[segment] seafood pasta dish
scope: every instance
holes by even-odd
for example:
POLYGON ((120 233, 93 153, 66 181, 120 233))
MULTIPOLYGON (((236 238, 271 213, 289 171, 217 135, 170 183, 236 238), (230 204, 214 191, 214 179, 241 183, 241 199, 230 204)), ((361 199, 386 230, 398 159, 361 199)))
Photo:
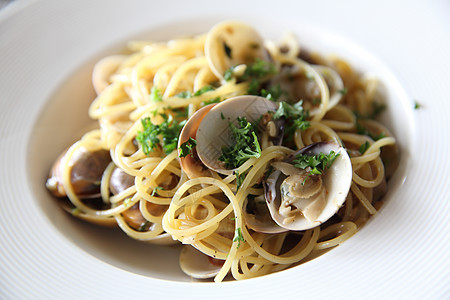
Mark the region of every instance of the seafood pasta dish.
POLYGON ((365 76, 339 57, 320 54, 302 47, 293 35, 285 35, 278 41, 265 40, 255 28, 237 21, 227 21, 215 25, 205 34, 159 42, 135 41, 129 43, 123 53, 105 57, 94 66, 92 83, 97 95, 87 113, 99 125, 65 150, 55 161, 46 184, 63 209, 79 219, 102 226, 118 227, 132 239, 160 245, 180 244, 182 248, 179 259, 181 268, 188 276, 198 279, 212 278, 217 282, 232 278, 239 280, 277 272, 308 261, 339 245, 358 231, 381 207, 389 179, 395 171, 398 161, 398 152, 395 139, 387 128, 376 119, 387 106, 378 79, 365 76))

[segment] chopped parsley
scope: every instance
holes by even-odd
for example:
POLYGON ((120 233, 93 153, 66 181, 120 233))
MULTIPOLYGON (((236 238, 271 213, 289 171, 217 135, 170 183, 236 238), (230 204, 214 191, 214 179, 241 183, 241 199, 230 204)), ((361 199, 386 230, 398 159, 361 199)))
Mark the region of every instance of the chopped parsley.
POLYGON ((378 135, 374 135, 366 128, 359 123, 357 118, 356 123, 356 125, 357 133, 360 134, 368 136, 374 140, 375 141, 379 140, 380 139, 385 137, 386 136, 384 132, 383 132, 378 135))
POLYGON ((222 148, 222 153, 219 160, 224 162, 226 167, 232 169, 237 168, 246 162, 250 158, 254 157, 259 158, 261 154, 261 149, 257 138, 256 131, 253 125, 244 117, 237 117, 238 125, 237 127, 231 122, 228 123, 228 126, 231 133, 233 142, 231 146, 222 148))
POLYGON ((365 143, 360 145, 359 152, 362 154, 364 154, 370 146, 370 144, 367 140, 365 143))
POLYGON ((304 113, 302 105, 302 101, 300 101, 293 106, 289 104, 286 102, 280 102, 279 106, 277 110, 273 116, 274 119, 280 119, 281 117, 285 117, 286 119, 293 118, 303 117, 304 113))
POLYGON ((207 92, 214 90, 214 87, 210 86, 211 85, 207 85, 205 86, 193 93, 192 93, 189 91, 184 91, 177 94, 176 96, 180 98, 186 98, 186 99, 199 96, 207 92))
POLYGON ((308 175, 302 183, 303 186, 307 179, 311 175, 319 175, 323 174, 323 171, 331 167, 331 166, 335 160, 339 155, 339 154, 332 151, 328 154, 320 153, 321 154, 309 156, 311 155, 298 154, 293 161, 295 167, 306 170, 308 173, 308 175))
MULTIPOLYGON (((259 58, 256 58, 254 63, 247 65, 243 75, 238 79, 245 81, 249 80, 248 94, 253 95, 259 95, 260 88, 261 82, 267 76, 276 74, 277 72, 275 65, 259 58)), ((234 76, 234 71, 235 65, 226 70, 224 74, 224 79, 229 82, 234 76)))
POLYGON ((143 232, 148 230, 149 228, 150 223, 148 220, 143 223, 141 225, 138 230, 139 232, 143 232))
POLYGON ((237 184, 236 192, 238 191, 244 180, 246 176, 246 174, 245 173, 241 174, 236 170, 235 174, 236 176, 236 186, 237 184))
POLYGON ((159 114, 164 118, 164 122, 158 125, 153 124, 150 118, 148 117, 141 119, 143 131, 138 131, 136 139, 141 146, 144 153, 148 156, 159 144, 167 155, 177 148, 178 138, 180 132, 186 121, 178 122, 170 115, 168 116, 165 114, 159 114))
POLYGON ((269 87, 266 91, 266 89, 261 89, 260 94, 263 97, 267 98, 267 99, 275 102, 276 101, 284 94, 286 94, 286 91, 282 90, 280 84, 277 84, 277 85, 269 87))
POLYGON ((372 111, 366 115, 360 114, 359 112, 355 111, 354 110, 354 115, 355 115, 357 119, 376 119, 385 109, 386 111, 387 106, 383 103, 375 102, 375 101, 371 103, 372 109, 372 111))
POLYGON ((158 186, 154 188, 151 194, 152 197, 156 195, 157 194, 159 190, 164 190, 164 188, 160 186, 158 186))
POLYGON ((185 157, 190 154, 192 154, 192 149, 197 145, 197 141, 191 137, 187 140, 187 141, 181 144, 179 148, 179 157, 185 157))
POLYGON ((201 104, 201 106, 204 106, 215 103, 219 103, 221 101, 221 97, 215 97, 217 98, 213 98, 206 101, 203 101, 201 104))
POLYGON ((273 75, 277 73, 277 71, 274 64, 271 63, 266 61, 259 58, 256 58, 255 62, 252 64, 247 66, 242 79, 246 80, 251 78, 260 79, 264 77, 269 75, 273 75))
POLYGON ((423 107, 422 106, 417 100, 414 102, 414 109, 417 110, 423 107))
POLYGON ((245 241, 243 237, 242 232, 240 227, 238 227, 235 232, 235 236, 234 237, 233 242, 238 242, 237 248, 239 248, 241 244, 241 242, 245 242, 245 241))
POLYGON ((154 86, 151 89, 150 95, 149 96, 151 101, 154 102, 162 102, 162 95, 161 90, 154 86))
POLYGON ((368 118, 373 119, 377 118, 382 112, 386 110, 387 106, 384 103, 372 102, 372 112, 368 117, 368 118))
POLYGON ((310 123, 306 120, 309 116, 308 111, 304 111, 302 106, 303 102, 299 100, 295 105, 291 105, 286 102, 281 102, 276 112, 274 113, 273 118, 276 119, 285 118, 285 124, 284 135, 287 140, 292 139, 293 136, 296 129, 305 130, 310 127, 310 123))
POLYGON ((345 88, 345 87, 337 92, 341 93, 339 94, 346 95, 348 92, 347 88, 345 88))
POLYGON ((232 68, 227 69, 224 74, 224 77, 225 81, 230 81, 233 77, 234 67, 230 67, 232 68))
POLYGON ((313 98, 312 101, 313 104, 320 104, 321 102, 321 98, 313 98))

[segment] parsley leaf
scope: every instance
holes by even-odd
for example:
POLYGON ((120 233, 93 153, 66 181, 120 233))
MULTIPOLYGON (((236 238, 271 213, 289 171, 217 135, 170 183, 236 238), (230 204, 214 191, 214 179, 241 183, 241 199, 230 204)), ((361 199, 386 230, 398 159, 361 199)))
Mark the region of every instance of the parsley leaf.
POLYGON ((138 131, 136 139, 141 146, 144 153, 147 155, 151 152, 160 144, 167 155, 177 148, 178 138, 180 132, 186 121, 178 122, 173 119, 171 115, 168 116, 164 114, 160 114, 165 119, 163 123, 156 125, 152 123, 149 117, 141 119, 143 131, 138 131))
POLYGON ((231 146, 222 148, 222 153, 219 160, 224 162, 226 167, 233 169, 238 167, 245 163, 249 158, 254 157, 259 158, 261 154, 261 149, 256 135, 254 126, 244 117, 237 117, 238 127, 231 122, 227 123, 229 128, 232 136, 233 143, 231 146))
POLYGON ((310 156, 311 155, 298 154, 293 161, 294 167, 302 169, 307 170, 309 174, 308 175, 302 183, 303 186, 307 179, 311 175, 322 175, 323 171, 331 167, 331 166, 335 160, 340 154, 339 154, 332 151, 328 154, 320 153, 318 155, 314 155, 310 156))
POLYGON ((151 89, 150 96, 150 100, 153 102, 162 102, 163 99, 162 98, 161 90, 154 86, 151 89))
POLYGON ((192 149, 197 145, 197 141, 191 137, 187 140, 187 141, 181 144, 179 150, 180 150, 179 157, 185 157, 190 154, 192 154, 192 149))
POLYGON ((251 78, 260 79, 268 75, 273 75, 277 73, 277 71, 274 64, 271 63, 266 61, 259 58, 256 58, 255 62, 252 64, 247 66, 242 78, 243 79, 245 80, 251 78))
POLYGON ((362 143, 359 149, 359 152, 362 154, 364 154, 370 146, 370 144, 367 140, 363 145, 362 143))
POLYGON ((201 106, 204 106, 215 103, 219 103, 221 101, 221 97, 215 97, 217 98, 213 98, 206 101, 203 101, 201 104, 201 106))
POLYGON ((237 248, 239 248, 241 244, 241 242, 245 242, 245 241, 243 237, 242 232, 240 227, 238 227, 235 232, 235 236, 234 237, 233 242, 238 242, 238 244, 237 248))
POLYGON ((210 86, 211 85, 207 85, 196 91, 197 92, 192 93, 189 91, 184 91, 177 94, 176 96, 180 98, 184 98, 186 99, 199 96, 207 92, 214 90, 214 87, 210 86))
POLYGON ((144 223, 142 223, 138 230, 139 232, 143 232, 148 230, 149 228, 150 223, 147 219, 144 223))
POLYGON ((155 196, 158 192, 160 190, 164 190, 164 188, 160 186, 158 186, 154 188, 151 194, 151 196, 155 196))
POLYGON ((345 88, 345 87, 337 92, 341 93, 339 94, 346 95, 348 92, 347 88, 345 88))
POLYGON ((310 127, 310 123, 306 120, 309 116, 309 112, 303 110, 302 101, 298 101, 295 105, 291 105, 286 102, 280 102, 279 106, 276 112, 274 113, 273 118, 278 119, 284 117, 286 122, 285 125, 284 135, 287 140, 292 138, 294 133, 296 129, 305 130, 310 127))
POLYGON ((238 191, 244 180, 246 176, 246 173, 241 174, 236 170, 235 174, 236 176, 236 186, 237 184, 236 192, 238 191))
POLYGON ((276 101, 284 94, 286 94, 286 91, 282 90, 280 84, 277 84, 277 85, 269 87, 268 90, 264 89, 261 89, 260 93, 262 97, 264 97, 272 101, 276 101))
MULTIPOLYGON (((247 65, 243 75, 238 79, 245 81, 250 80, 248 94, 254 95, 258 95, 260 88, 260 82, 267 76, 276 74, 277 72, 275 65, 259 58, 256 58, 252 64, 247 65)), ((231 80, 234 76, 234 70, 235 66, 232 66, 224 72, 224 79, 227 81, 231 80)))
POLYGON ((415 101, 414 104, 414 109, 417 110, 423 107, 422 106, 418 101, 415 101))
POLYGON ((224 76, 225 81, 230 81, 233 77, 234 67, 231 67, 225 71, 224 76))
POLYGON ((383 132, 376 136, 371 133, 368 129, 363 126, 358 122, 358 117, 356 120, 356 125, 357 133, 360 134, 368 136, 374 140, 375 141, 379 140, 380 139, 385 137, 386 136, 384 132, 383 132))

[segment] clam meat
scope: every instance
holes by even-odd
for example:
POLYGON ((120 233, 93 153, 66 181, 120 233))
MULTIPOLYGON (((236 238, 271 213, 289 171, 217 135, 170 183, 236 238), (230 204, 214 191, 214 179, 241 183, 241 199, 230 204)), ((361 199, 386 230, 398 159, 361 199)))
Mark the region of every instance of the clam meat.
POLYGON ((352 179, 352 168, 350 159, 345 149, 336 144, 329 142, 319 142, 308 146, 291 155, 284 162, 273 162, 272 166, 274 170, 267 178, 264 184, 266 200, 272 219, 280 226, 289 230, 306 230, 318 226, 332 217, 343 204, 349 191, 352 179), (332 163, 319 174, 313 171, 313 167, 309 166, 303 169, 293 165, 297 163, 296 158, 300 156, 311 158, 329 155, 334 157, 332 163))

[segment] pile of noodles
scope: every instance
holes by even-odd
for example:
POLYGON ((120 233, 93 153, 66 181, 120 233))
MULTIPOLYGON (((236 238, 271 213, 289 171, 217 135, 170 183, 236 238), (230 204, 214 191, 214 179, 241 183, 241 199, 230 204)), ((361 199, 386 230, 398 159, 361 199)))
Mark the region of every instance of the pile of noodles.
POLYGON ((305 51, 291 38, 284 39, 280 44, 264 41, 273 63, 278 71, 284 66, 296 67, 299 72, 309 72, 321 92, 320 104, 305 103, 313 113, 309 119, 310 127, 305 130, 297 129, 293 137, 295 148, 262 144, 262 155, 258 158, 251 158, 238 169, 240 174, 248 173, 237 192, 235 175, 224 176, 216 175, 189 179, 181 167, 176 149, 167 155, 160 146, 147 155, 135 141, 138 132, 143 130, 141 119, 149 116, 155 125, 164 121, 162 114, 171 115, 179 121, 187 119, 210 100, 219 98, 222 102, 234 96, 247 94, 249 81, 219 80, 211 70, 204 48, 207 34, 164 42, 130 42, 126 53, 105 58, 97 64, 93 77, 94 86, 98 95, 90 107, 89 116, 98 121, 99 128, 87 133, 68 150, 63 169, 63 181, 71 205, 65 207, 78 217, 94 223, 119 225, 122 230, 133 239, 163 244, 175 240, 191 245, 212 258, 222 260, 223 266, 214 281, 221 281, 229 272, 236 279, 250 278, 282 270, 309 260, 340 244, 355 233, 379 209, 386 186, 386 180, 393 173, 396 151, 395 140, 386 128, 378 122, 363 116, 369 116, 384 102, 376 80, 359 75, 347 62, 335 57, 324 57, 305 51), (271 234, 256 232, 248 228, 243 217, 244 203, 249 194, 258 196, 264 193, 259 183, 271 161, 282 158, 305 146, 320 141, 332 141, 347 148, 353 168, 352 184, 345 203, 334 217, 320 226, 305 231, 271 234), (88 201, 78 198, 70 184, 70 158, 79 147, 94 151, 100 149, 109 150, 112 161, 103 174, 101 183, 102 209, 94 208, 88 201), (328 104, 332 98, 325 79, 312 65, 322 65, 336 70, 345 85, 345 93, 341 92, 339 103, 330 108, 328 104), (115 196, 109 192, 109 177, 116 166, 135 178, 135 184, 115 196), (124 217, 130 209, 139 210, 148 225, 143 231, 129 225, 124 217), (179 93, 187 91, 194 93, 208 84, 216 88, 200 95, 187 98, 179 97, 179 93), (153 101, 151 95, 153 87, 160 90, 162 101, 153 101), (367 142, 369 147, 363 154, 358 149, 367 142), (236 239, 236 231, 239 227, 243 239, 236 239), (368 130, 361 133, 360 127, 368 130), (373 139, 381 134, 381 139, 373 139), (391 164, 385 165, 389 159, 391 164))

